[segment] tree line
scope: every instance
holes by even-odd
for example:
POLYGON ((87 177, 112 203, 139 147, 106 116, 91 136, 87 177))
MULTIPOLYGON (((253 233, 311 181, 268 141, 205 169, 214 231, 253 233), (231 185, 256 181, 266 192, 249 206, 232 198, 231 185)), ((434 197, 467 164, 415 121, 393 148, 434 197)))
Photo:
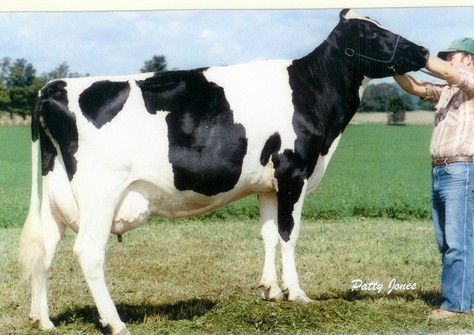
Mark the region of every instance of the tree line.
POLYGON ((73 77, 85 76, 89 75, 71 72, 69 66, 66 62, 59 64, 56 68, 49 72, 37 76, 37 71, 32 64, 23 58, 13 60, 7 56, 0 60, 0 110, 9 112, 11 116, 18 114, 24 117, 31 112, 36 94, 41 87, 45 85, 47 81, 56 78, 64 78, 73 77))
MULTIPOLYGON (((8 57, 4 57, 0 62, 0 111, 5 111, 9 113, 11 117, 16 113, 24 117, 31 113, 37 92, 50 80, 58 78, 69 78, 87 76, 90 74, 83 74, 71 71, 67 62, 63 62, 49 72, 38 75, 32 63, 23 58, 13 60, 8 57)), ((402 112, 420 109, 429 110, 434 110, 433 104, 422 101, 407 94, 401 90, 397 84, 381 83, 379 84, 369 84, 359 107, 359 112, 391 112, 398 111, 402 112)), ((145 61, 143 66, 139 71, 143 73, 148 72, 158 72, 167 70, 167 62, 165 56, 161 55, 155 55, 149 60, 145 61)))
POLYGON ((363 112, 390 112, 397 108, 405 111, 424 110, 433 111, 435 106, 432 102, 424 101, 405 92, 395 83, 381 83, 377 84, 369 84, 365 91, 359 107, 358 111, 363 112))
MULTIPOLYGON (((9 57, 0 58, 0 111, 8 112, 12 118, 15 113, 24 117, 31 113, 37 92, 50 80, 58 78, 69 78, 89 76, 88 73, 83 74, 71 71, 67 62, 63 62, 49 72, 38 75, 32 63, 23 58, 13 60, 9 57)), ((145 61, 143 67, 139 70, 142 72, 156 72, 166 70, 167 64, 165 57, 161 55, 157 56, 153 56, 150 60, 145 61)))

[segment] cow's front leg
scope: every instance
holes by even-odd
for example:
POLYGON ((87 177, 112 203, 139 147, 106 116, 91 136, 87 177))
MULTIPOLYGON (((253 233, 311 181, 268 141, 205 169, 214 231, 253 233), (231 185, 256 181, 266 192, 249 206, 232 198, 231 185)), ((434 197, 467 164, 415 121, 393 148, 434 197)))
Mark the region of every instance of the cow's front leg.
POLYGON ((284 295, 278 283, 277 273, 275 263, 276 251, 279 241, 279 237, 277 223, 277 198, 275 193, 271 194, 259 195, 260 218, 262 226, 261 230, 261 234, 264 244, 264 248, 265 254, 263 271, 260 285, 263 289, 262 298, 266 300, 284 300, 284 295))
POLYGON ((301 181, 293 180, 293 183, 283 183, 279 184, 278 201, 278 224, 281 241, 282 271, 282 276, 284 288, 288 291, 288 300, 293 301, 309 302, 311 300, 300 287, 299 280, 296 268, 295 257, 295 251, 296 245, 299 235, 302 209, 306 192, 307 180, 301 181))

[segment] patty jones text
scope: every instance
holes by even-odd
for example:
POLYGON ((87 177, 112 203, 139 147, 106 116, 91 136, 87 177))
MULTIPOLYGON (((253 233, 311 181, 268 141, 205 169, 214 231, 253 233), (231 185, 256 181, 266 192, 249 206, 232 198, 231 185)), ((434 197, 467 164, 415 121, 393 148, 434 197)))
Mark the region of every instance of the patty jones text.
MULTIPOLYGON (((376 282, 365 282, 361 279, 353 279, 351 283, 352 284, 351 288, 351 292, 356 290, 367 291, 374 291, 379 293, 379 294, 383 291, 385 287, 384 283, 376 282)), ((388 282, 387 292, 386 294, 388 295, 396 291, 411 291, 417 289, 416 283, 400 283, 395 279, 393 279, 388 282)))

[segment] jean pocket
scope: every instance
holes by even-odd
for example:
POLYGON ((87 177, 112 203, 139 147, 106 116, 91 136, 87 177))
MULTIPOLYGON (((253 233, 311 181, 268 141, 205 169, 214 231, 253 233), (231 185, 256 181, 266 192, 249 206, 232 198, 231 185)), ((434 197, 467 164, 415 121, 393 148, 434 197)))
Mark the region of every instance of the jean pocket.
POLYGON ((446 173, 450 175, 463 175, 467 174, 469 169, 467 164, 465 163, 461 162, 459 163, 454 163, 446 165, 445 168, 446 173))

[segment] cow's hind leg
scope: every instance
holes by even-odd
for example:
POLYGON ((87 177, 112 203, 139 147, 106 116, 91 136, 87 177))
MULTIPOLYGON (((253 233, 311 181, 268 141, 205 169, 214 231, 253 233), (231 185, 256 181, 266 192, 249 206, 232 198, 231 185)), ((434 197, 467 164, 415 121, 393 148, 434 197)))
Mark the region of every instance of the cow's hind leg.
POLYGON ((263 239, 265 252, 263 272, 259 287, 263 287, 264 291, 262 294, 262 298, 266 300, 280 300, 284 299, 284 295, 278 283, 277 273, 275 264, 276 250, 279 243, 279 236, 277 224, 277 199, 276 194, 259 195, 260 219, 262 224, 261 233, 263 239))
POLYGON ((106 286, 104 272, 105 252, 113 217, 113 210, 106 210, 105 206, 93 206, 93 203, 105 203, 104 202, 92 202, 92 206, 83 206, 81 209, 81 221, 79 230, 74 247, 74 253, 77 257, 81 266, 83 273, 96 305, 101 319, 100 320, 104 327, 108 326, 111 330, 113 335, 125 335, 129 333, 125 325, 120 318, 106 286))

